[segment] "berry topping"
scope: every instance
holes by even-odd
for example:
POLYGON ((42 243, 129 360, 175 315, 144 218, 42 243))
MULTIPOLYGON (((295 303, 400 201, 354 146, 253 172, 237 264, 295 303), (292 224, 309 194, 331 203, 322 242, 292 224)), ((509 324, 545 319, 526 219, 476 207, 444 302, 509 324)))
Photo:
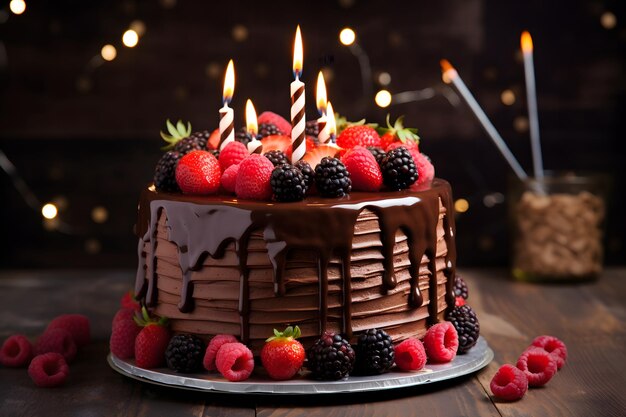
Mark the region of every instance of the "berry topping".
MULTIPOLYGON (((292 128, 291 123, 279 115, 275 113, 269 111, 265 111, 258 116, 258 122, 259 126, 262 124, 274 125, 281 133, 283 135, 290 136, 292 128)), ((258 129, 261 131, 261 128, 258 129)))
POLYGON ((318 137, 319 135, 319 125, 317 120, 316 119, 314 120, 310 120, 306 122, 305 132, 306 136, 318 137))
POLYGON ((177 142, 172 151, 178 152, 183 155, 184 155, 194 150, 207 150, 207 146, 208 132, 206 137, 202 132, 198 132, 188 137, 184 138, 177 142))
POLYGON ((282 152, 286 155, 291 155, 291 137, 284 135, 271 135, 265 137, 261 140, 263 147, 263 152, 266 153, 273 150, 278 150, 282 152))
POLYGON ((455 275, 454 288, 454 293, 455 297, 462 297, 463 299, 467 299, 468 297, 468 287, 466 283, 463 278, 459 275, 455 275))
POLYGON ((358 337, 357 345, 355 349, 356 353, 356 358, 355 369, 359 374, 371 375, 380 374, 386 372, 393 366, 395 356, 391 337, 383 329, 368 329, 358 337))
POLYGON ((190 194, 211 194, 217 192, 220 185, 220 174, 221 176, 220 166, 216 158, 209 151, 203 151, 197 150, 189 153, 181 158, 176 169, 176 180, 183 193, 190 194))
POLYGON ((538 347, 531 347, 523 352, 516 364, 517 368, 524 372, 527 378, 529 387, 536 387, 545 385, 557 372, 557 366, 554 357, 542 348, 538 347))
POLYGON ((389 151, 383 160, 381 166, 384 184, 392 190, 400 190, 408 188, 417 181, 418 175, 413 158, 408 150, 402 146, 389 151))
POLYGON ((120 321, 133 321, 134 323, 135 310, 127 309, 128 308, 123 308, 119 310, 118 310, 114 316, 112 323, 112 327, 116 323, 120 321))
POLYGON ((455 298, 455 306, 461 306, 465 305, 465 299, 462 297, 458 296, 456 297, 455 298))
POLYGON ((205 350, 205 344, 203 340, 194 335, 188 334, 178 334, 171 338, 165 352, 166 362, 168 367, 176 372, 191 373, 199 371, 202 367, 203 357, 205 350))
POLYGON ((301 201, 305 196, 307 189, 304 177, 300 170, 289 164, 283 164, 273 169, 271 176, 270 183, 273 191, 274 197, 276 201, 284 202, 301 201))
POLYGON ((385 148, 382 148, 387 152, 398 148, 401 147, 405 148, 410 151, 413 156, 415 152, 416 153, 419 153, 419 151, 417 143, 412 141, 407 141, 406 143, 398 142, 394 142, 389 145, 385 148))
POLYGON ((494 396, 502 400, 509 401, 515 401, 521 399, 525 394, 528 388, 528 381, 526 375, 522 371, 510 364, 504 364, 496 373, 490 383, 490 388, 494 396))
POLYGON ((58 353, 51 352, 36 356, 31 362, 28 368, 28 374, 37 386, 42 387, 55 387, 63 384, 66 380, 69 374, 69 368, 63 356, 58 353))
POLYGON ((17 334, 11 336, 5 340, 0 350, 0 364, 6 367, 20 367, 28 365, 33 357, 33 348, 31 342, 23 335, 17 334))
POLYGON ((379 191, 382 185, 382 176, 380 168, 375 158, 371 152, 362 146, 356 146, 344 154, 341 160, 350 174, 353 189, 360 191, 379 191))
POLYGON ((134 294, 135 293, 131 290, 124 294, 120 301, 120 304, 123 309, 129 309, 138 311, 142 310, 140 305, 136 300, 134 294))
POLYGON ((540 347, 552 355, 556 362, 557 368, 560 370, 564 364, 567 358, 567 347, 562 341, 555 337, 546 335, 536 337, 530 345, 540 347))
POLYGON ((161 157, 156 166, 154 176, 154 183, 157 189, 160 190, 170 192, 178 192, 180 189, 176 181, 176 168, 179 161, 183 156, 181 153, 173 151, 168 151, 161 157))
POLYGON ((203 365, 206 370, 211 371, 217 370, 215 363, 216 356, 221 346, 227 343, 237 343, 238 341, 233 335, 225 334, 217 335, 212 338, 206 350, 205 355, 203 361, 203 365))
POLYGON ((190 136, 191 132, 191 124, 188 122, 186 126, 180 119, 176 125, 172 124, 169 119, 166 121, 166 125, 169 135, 161 131, 160 134, 163 140, 167 142, 166 146, 161 149, 166 151, 173 149, 181 140, 190 136))
POLYGON ((314 378, 322 380, 339 380, 349 375, 353 371, 355 360, 355 353, 349 342, 340 335, 330 332, 326 332, 307 350, 307 366, 311 371, 314 378))
POLYGON ((149 369, 158 367, 163 364, 165 357, 165 351, 168 345, 170 338, 170 332, 166 326, 167 318, 154 319, 150 317, 145 307, 142 310, 142 319, 136 319, 137 324, 143 327, 135 339, 135 350, 134 354, 136 363, 136 366, 149 369))
POLYGON ((339 149, 333 146, 323 145, 319 145, 313 149, 307 151, 302 160, 308 163, 312 167, 316 167, 321 161, 325 157, 333 158, 337 156, 339 152, 339 149))
POLYGON ((289 326, 282 333, 274 329, 274 336, 268 338, 261 352, 261 359, 264 367, 272 379, 279 380, 286 380, 291 378, 299 371, 303 364, 305 357, 305 350, 301 343, 296 340, 301 334, 300 330, 298 326, 293 327, 289 326))
POLYGON ((456 330, 458 335, 458 353, 461 354, 465 353, 477 343, 480 330, 480 326, 476 315, 472 308, 468 305, 464 305, 460 306, 457 306, 446 315, 446 320, 452 323, 456 330))
POLYGON ((263 200, 270 200, 272 193, 272 188, 270 182, 271 175, 274 167, 270 160, 259 154, 252 154, 240 163, 236 183, 236 195, 240 198, 244 199, 263 200))
POLYGON ((219 164, 222 172, 232 165, 240 164, 244 159, 248 157, 249 153, 246 146, 239 142, 231 142, 224 147, 220 152, 219 159, 219 164))
POLYGON ((254 139, 259 139, 262 137, 258 135, 257 134, 254 138, 251 133, 249 133, 246 127, 242 127, 236 132, 235 137, 235 141, 239 142, 245 145, 246 145, 254 139))
POLYGON ((216 129, 211 132, 209 137, 207 141, 207 149, 212 150, 217 150, 218 148, 221 136, 219 130, 220 129, 216 129))
POLYGON ((381 138, 374 128, 367 125, 354 125, 346 128, 341 132, 337 138, 336 142, 338 146, 344 149, 350 149, 358 145, 366 147, 371 146, 375 146, 377 147, 381 145, 381 138))
POLYGON ((371 146, 366 148, 374 157, 376 160, 380 168, 382 161, 386 155, 386 151, 379 147, 375 147, 371 146))
POLYGON ((141 327, 138 326, 133 319, 134 313, 132 310, 123 309, 117 313, 126 312, 124 311, 133 313, 130 319, 121 319, 114 323, 112 327, 112 331, 109 342, 110 351, 116 356, 121 359, 133 358, 135 353, 135 342, 137 335, 141 332, 141 327))
POLYGON ((258 127, 258 137, 261 138, 274 135, 284 135, 286 134, 282 131, 275 125, 271 123, 261 123, 258 127))
POLYGON ((425 184, 429 184, 434 179, 435 173, 435 169, 433 165, 426 155, 422 154, 422 153, 410 151, 414 159, 418 174, 418 179, 415 184, 415 186, 420 186, 425 184))
POLYGON ((76 344, 69 331, 63 328, 54 328, 46 330, 38 340, 34 347, 34 351, 35 355, 39 355, 52 352, 61 354, 69 364, 75 357, 77 352, 76 344))
POLYGON ((414 338, 410 338, 405 340, 395 347, 395 363, 401 370, 410 371, 420 370, 426 365, 427 358, 423 344, 420 340, 414 338))
POLYGON ((225 378, 232 382, 241 381, 248 379, 254 368, 254 360, 252 352, 244 344, 236 342, 237 343, 227 343, 221 346, 217 354, 215 362, 218 370, 225 378))
POLYGON ((324 157, 315 169, 315 181, 317 189, 322 197, 342 197, 350 193, 352 187, 349 173, 342 162, 338 159, 334 158, 324 157))
POLYGON ((276 167, 283 164, 287 164, 290 162, 287 156, 282 151, 278 150, 272 150, 267 152, 266 153, 265 151, 264 156, 270 160, 275 167, 276 167))
POLYGON ((52 320, 47 327, 46 331, 53 329, 60 328, 67 330, 71 335, 78 348, 89 344, 91 340, 90 325, 89 319, 85 315, 77 314, 65 314, 57 317, 52 320))
POLYGON ((390 116, 388 113, 386 120, 387 127, 380 127, 377 129, 381 136, 381 147, 386 148, 392 143, 397 142, 405 144, 411 142, 416 144, 419 143, 419 137, 416 128, 405 128, 403 124, 404 116, 401 116, 395 121, 393 127, 390 123, 390 116))
POLYGON ((448 322, 441 322, 430 327, 427 332, 423 341, 429 362, 438 363, 443 363, 452 361, 456 355, 459 344, 458 337, 456 330, 452 323, 448 322))
POLYGON ((236 182, 240 164, 236 164, 228 167, 223 173, 221 179, 221 184, 223 189, 228 192, 234 194, 236 187, 236 182))
POLYGON ((293 165, 302 173, 305 184, 307 191, 314 185, 314 175, 315 175, 314 171, 309 163, 303 160, 300 160, 293 165))

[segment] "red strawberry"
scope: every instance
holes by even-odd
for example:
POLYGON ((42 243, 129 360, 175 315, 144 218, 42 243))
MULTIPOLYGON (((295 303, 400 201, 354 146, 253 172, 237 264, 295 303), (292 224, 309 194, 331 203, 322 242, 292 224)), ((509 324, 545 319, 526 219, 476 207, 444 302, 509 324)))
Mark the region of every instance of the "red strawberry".
POLYGON ((346 152, 346 153, 341 159, 349 173, 352 181, 352 186, 354 190, 365 191, 379 191, 383 182, 381 170, 373 154, 367 149, 358 145, 346 152))
POLYGON ((258 124, 272 124, 276 126, 284 135, 288 136, 291 134, 292 128, 291 123, 286 120, 281 116, 275 113, 269 111, 265 111, 259 115, 258 120, 258 124))
POLYGON ((235 193, 236 183, 237 176, 240 164, 236 164, 230 166, 223 172, 221 180, 222 188, 227 192, 233 194, 235 193))
POLYGON ((350 149, 358 145, 366 147, 371 146, 380 147, 381 143, 381 138, 374 128, 366 125, 355 125, 348 127, 341 132, 337 138, 336 142, 338 146, 344 149, 350 149))
POLYGON ((220 139, 220 134, 219 129, 215 129, 210 135, 207 142, 207 149, 210 150, 217 150, 219 145, 220 139))
POLYGON ((261 361, 271 378, 278 380, 284 380, 292 378, 298 372, 302 366, 306 355, 305 350, 301 343, 296 340, 301 334, 300 330, 298 326, 288 326, 283 333, 274 329, 274 336, 268 338, 261 352, 261 361))
POLYGON ((219 162, 222 173, 223 172, 232 165, 238 164, 246 158, 249 154, 246 146, 240 142, 234 141, 225 146, 223 150, 220 151, 219 158, 219 162))
POLYGON ((143 368, 155 368, 161 366, 165 359, 165 354, 170 338, 170 333, 166 325, 167 319, 163 317, 158 320, 151 319, 145 307, 142 310, 143 320, 136 320, 143 327, 135 339, 134 355, 137 366, 143 368))
POLYGON ((264 156, 257 154, 253 154, 241 162, 238 172, 237 177, 235 190, 238 197, 243 199, 268 200, 272 197, 272 191, 270 179, 274 166, 270 160, 264 156))
POLYGON ((195 150, 183 156, 178 163, 176 169, 176 180, 183 193, 192 194, 211 194, 218 191, 220 184, 220 179, 221 173, 220 166, 216 158, 208 151, 195 150))
POLYGON ((53 329, 61 328, 67 330, 71 335, 78 348, 87 345, 91 340, 89 319, 85 315, 77 314, 66 314, 57 317, 50 322, 46 329, 46 332, 53 329))
POLYGON ((263 146, 263 154, 273 150, 277 150, 282 151, 285 155, 290 156, 292 148, 291 145, 291 137, 286 135, 271 135, 261 139, 263 146))
POLYGON ((380 147, 383 149, 387 149, 392 143, 396 142, 397 138, 395 134, 387 132, 388 133, 384 133, 381 137, 381 143, 380 147))
POLYGON ((333 146, 325 145, 320 145, 315 148, 307 151, 302 159, 310 165, 313 170, 316 167, 324 157, 335 157, 340 151, 339 149, 333 146))
MULTIPOLYGON (((116 356, 121 359, 126 359, 134 357, 135 349, 135 341, 142 328, 135 323, 131 318, 130 320, 119 320, 113 324, 111 337, 110 338, 110 351, 116 356)), ((130 310, 119 310, 122 311, 132 311, 130 310)))
MULTIPOLYGON (((387 127, 381 127, 377 129, 381 135, 381 147, 386 150, 390 145, 395 142, 401 143, 407 145, 411 143, 418 144, 420 139, 417 133, 417 129, 413 128, 405 128, 403 123, 404 116, 401 116, 395 121, 393 127, 390 123, 390 116, 388 113, 386 120, 387 127)), ((408 145, 406 149, 410 149, 408 145)))
POLYGON ((135 300, 134 293, 131 289, 126 293, 125 293, 120 302, 122 308, 127 309, 135 310, 140 311, 141 307, 137 301, 135 300))

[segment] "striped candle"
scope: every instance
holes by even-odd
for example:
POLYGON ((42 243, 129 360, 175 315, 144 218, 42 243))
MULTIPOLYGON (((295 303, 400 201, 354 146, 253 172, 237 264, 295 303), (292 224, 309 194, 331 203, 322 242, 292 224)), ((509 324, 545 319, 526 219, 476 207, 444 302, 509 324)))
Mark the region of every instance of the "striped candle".
POLYGON ((291 134, 292 152, 291 161, 294 163, 302 159, 306 151, 305 128, 306 128, 305 105, 305 84, 299 79, 302 74, 303 62, 303 54, 300 27, 297 28, 294 46, 294 53, 293 68, 295 79, 291 84, 291 118, 292 130, 291 134))
POLYGON ((228 106, 231 100, 234 92, 235 77, 233 60, 231 59, 228 64, 225 77, 223 93, 223 102, 224 106, 219 110, 220 116, 219 128, 220 136, 219 149, 222 151, 227 144, 233 142, 235 138, 234 129, 234 111, 228 106))

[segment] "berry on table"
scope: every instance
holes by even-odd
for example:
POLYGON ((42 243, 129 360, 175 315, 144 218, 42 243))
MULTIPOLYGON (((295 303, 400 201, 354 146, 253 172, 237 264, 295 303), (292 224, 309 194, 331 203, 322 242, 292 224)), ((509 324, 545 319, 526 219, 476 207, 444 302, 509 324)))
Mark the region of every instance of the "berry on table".
POLYGON ((208 151, 195 150, 182 157, 179 162, 176 169, 176 180, 183 193, 190 194, 212 194, 218 191, 220 184, 220 179, 221 175, 220 166, 216 158, 208 151))
POLYGON ((269 200, 272 195, 272 188, 270 182, 271 175, 274 168, 273 164, 268 159, 261 155, 257 154, 252 154, 240 163, 236 183, 236 194, 240 199, 269 200))
POLYGON ((506 364, 501 366, 492 379, 490 383, 490 388, 494 396, 505 401, 515 401, 521 399, 525 394, 528 388, 528 381, 525 373, 511 364, 506 364))
POLYGON ((390 369, 394 363, 395 356, 392 339, 383 329, 368 329, 359 336, 355 350, 356 356, 355 371, 361 374, 370 375, 382 374, 390 369))
POLYGON ((70 332, 63 328, 53 328, 51 329, 47 329, 38 340, 34 347, 35 355, 39 355, 52 352, 58 353, 62 355, 69 364, 75 357, 77 352, 77 346, 70 332))
POLYGON ((324 157, 315 169, 315 181, 317 189, 322 197, 342 197, 350 193, 352 186, 350 175, 345 166, 339 159, 335 158, 324 157))
POLYGON ((176 372, 191 373, 198 371, 202 368, 203 355, 205 352, 205 345, 204 341, 195 335, 187 334, 178 334, 171 338, 165 352, 166 362, 168 367, 176 372))
POLYGON ((122 312, 129 311, 133 313, 129 319, 121 319, 113 322, 112 331, 109 342, 110 351, 116 356, 121 359, 133 358, 135 353, 135 341, 142 328, 136 324, 133 318, 135 313, 131 310, 122 309, 118 314, 122 312))
POLYGON ((277 166, 276 166, 272 172, 270 182, 273 192, 275 201, 286 202, 300 201, 304 199, 307 189, 304 177, 300 170, 289 164, 287 163, 277 166))
POLYGON ((437 323, 429 328, 424 338, 423 342, 428 358, 429 362, 438 363, 443 363, 452 361, 456 355, 459 344, 458 336, 455 328, 452 323, 444 321, 445 322, 437 323))
POLYGON ((262 349, 261 354, 262 363, 271 378, 277 380, 286 380, 291 378, 299 371, 302 366, 306 356, 305 350, 301 343, 296 340, 301 334, 299 327, 288 326, 282 333, 274 329, 274 336, 267 339, 265 344, 262 349))
POLYGON ((237 342, 235 343, 227 343, 221 346, 216 356, 215 363, 218 370, 225 378, 232 382, 242 381, 248 379, 254 368, 254 358, 252 353, 248 347, 241 343, 237 342))
POLYGON ((247 148, 244 144, 235 141, 228 144, 220 151, 219 160, 219 164, 222 172, 232 165, 238 164, 248 157, 249 154, 247 148))
POLYGON ((446 315, 446 320, 452 323, 456 330, 458 335, 459 346, 457 353, 462 354, 468 351, 477 343, 480 331, 480 326, 476 315, 472 308, 468 305, 464 305, 460 306, 455 306, 453 310, 446 315))
POLYGON ((290 136, 292 128, 291 123, 279 115, 270 111, 265 111, 258 116, 259 132, 261 132, 260 124, 270 125, 274 125, 277 129, 283 135, 290 136))
POLYGON ((165 357, 165 351, 168 345, 170 338, 170 333, 168 328, 166 327, 167 319, 163 317, 159 319, 154 319, 150 317, 145 307, 142 310, 142 319, 136 319, 137 324, 143 327, 140 331, 135 340, 135 350, 134 354, 137 367, 146 368, 146 369, 159 367, 163 364, 165 357))
POLYGON ((402 146, 388 151, 382 162, 381 167, 384 184, 392 190, 395 191, 408 188, 418 180, 418 173, 412 155, 405 147, 402 146))
POLYGON ((221 346, 227 343, 237 343, 238 341, 233 335, 225 334, 215 336, 211 339, 207 348, 205 354, 203 361, 203 365, 206 370, 211 371, 217 370, 215 363, 216 356, 221 346))
POLYGON ((527 378, 529 386, 536 387, 545 385, 554 375, 557 371, 557 367, 555 359, 552 357, 550 353, 539 347, 532 347, 523 352, 516 364, 517 368, 524 372, 527 378))
POLYGON ((237 176, 240 164, 236 164, 228 167, 223 173, 221 179, 221 183, 222 187, 226 191, 233 194, 235 193, 237 176))
POLYGON ((354 125, 346 128, 341 132, 337 138, 336 142, 338 146, 344 149, 350 149, 358 145, 366 147, 370 146, 381 147, 381 138, 374 128, 367 125, 354 125))
POLYGON ((407 371, 413 371, 422 369, 426 365, 427 359, 425 349, 422 342, 415 338, 408 338, 395 347, 395 362, 398 368, 407 371))
POLYGON ((161 157, 156 166, 153 180, 155 185, 158 190, 169 192, 174 192, 181 191, 176 181, 176 166, 184 154, 174 151, 168 151, 161 157))
POLYGON ((5 340, 0 349, 0 364, 6 367, 22 367, 28 365, 33 357, 33 347, 29 340, 23 335, 17 334, 11 336, 5 340))
POLYGON ((271 150, 262 154, 270 160, 275 167, 280 166, 278 165, 286 164, 290 162, 285 153, 279 150, 271 150))
POLYGON ((340 335, 330 332, 326 332, 307 350, 307 366, 315 379, 326 380, 339 380, 349 375, 353 371, 355 360, 355 353, 349 342, 340 335))
POLYGON ((371 152, 362 146, 356 146, 345 153, 341 159, 347 170, 350 174, 350 178, 352 182, 352 186, 354 190, 375 192, 380 190, 383 181, 380 168, 375 158, 371 152))
POLYGON ((545 335, 536 337, 531 344, 533 346, 541 347, 552 355, 556 361, 557 369, 560 370, 565 363, 568 354, 566 345, 562 341, 557 338, 553 336, 545 335))
POLYGON ((55 387, 63 384, 66 380, 69 374, 69 368, 63 356, 58 353, 52 352, 36 356, 31 362, 28 368, 28 374, 37 386, 42 387, 55 387))
POLYGON ((465 281, 460 275, 456 275, 455 277, 454 286, 454 293, 455 297, 462 297, 463 299, 467 299, 469 294, 468 293, 468 287, 465 281))
POLYGON ((91 340, 90 323, 89 319, 87 316, 79 314, 65 314, 57 317, 52 320, 47 327, 46 331, 53 329, 60 328, 67 330, 71 335, 78 348, 89 344, 91 340))

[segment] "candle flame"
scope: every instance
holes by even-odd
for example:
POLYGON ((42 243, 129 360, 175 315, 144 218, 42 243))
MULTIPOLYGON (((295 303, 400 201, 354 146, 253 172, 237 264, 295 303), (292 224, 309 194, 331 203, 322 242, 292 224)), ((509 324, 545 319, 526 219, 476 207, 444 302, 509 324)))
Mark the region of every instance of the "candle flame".
POLYGON ((254 138, 258 132, 257 117, 256 112, 254 106, 249 98, 246 103, 246 120, 247 130, 254 138))
POLYGON ((328 101, 327 104, 326 112, 326 116, 327 122, 326 127, 328 130, 330 136, 332 136, 336 134, 336 122, 334 113, 332 105, 330 101, 328 101))
POLYGON ((451 82, 454 77, 456 77, 457 73, 456 71, 449 61, 445 59, 440 59, 440 63, 442 70, 442 78, 445 83, 448 84, 451 82))
POLYGON ((225 105, 229 104, 231 100, 234 93, 235 81, 234 64, 232 58, 228 64, 225 76, 223 92, 223 102, 225 105))
POLYGON ((303 51, 301 33, 300 27, 298 24, 295 37, 294 47, 293 64, 293 69, 294 75, 297 79, 301 76, 303 67, 303 51))
POLYGON ((318 75, 317 84, 316 101, 318 110, 321 116, 326 113, 327 103, 327 95, 324 77, 321 70, 318 75))
POLYGON ((528 31, 524 31, 521 36, 521 48, 524 53, 532 52, 533 50, 533 43, 532 38, 529 32, 528 31))

